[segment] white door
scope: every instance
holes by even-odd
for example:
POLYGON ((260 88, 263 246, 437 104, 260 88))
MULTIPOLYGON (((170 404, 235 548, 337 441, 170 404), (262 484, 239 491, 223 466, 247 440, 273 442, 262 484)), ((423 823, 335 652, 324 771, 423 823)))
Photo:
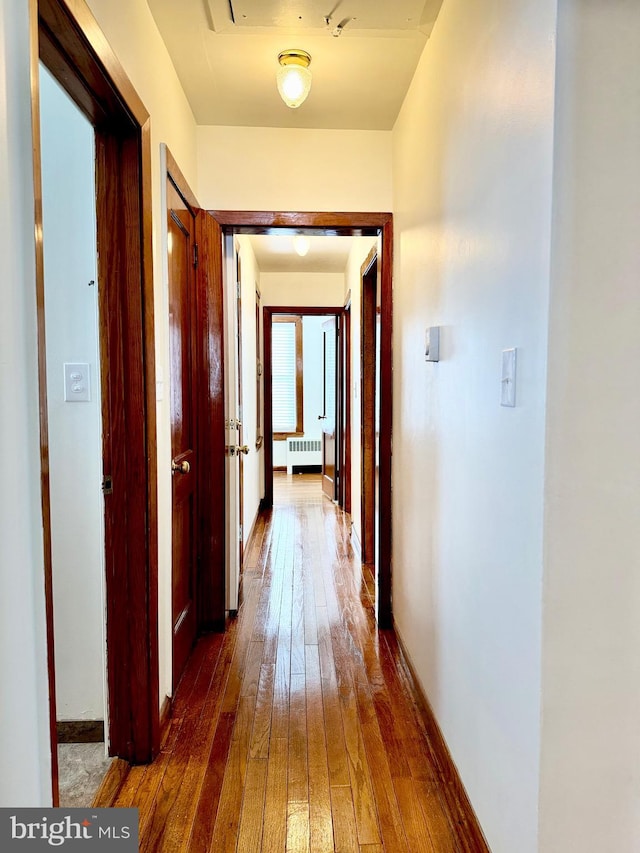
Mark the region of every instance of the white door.
POLYGON ((226 461, 225 465, 226 483, 226 570, 227 610, 232 613, 237 612, 239 601, 239 589, 241 562, 240 545, 240 485, 238 455, 238 424, 242 419, 238 407, 238 327, 237 304, 236 261, 235 241, 233 235, 226 235, 224 242, 224 253, 223 266, 224 270, 225 314, 224 320, 225 332, 225 395, 226 461))

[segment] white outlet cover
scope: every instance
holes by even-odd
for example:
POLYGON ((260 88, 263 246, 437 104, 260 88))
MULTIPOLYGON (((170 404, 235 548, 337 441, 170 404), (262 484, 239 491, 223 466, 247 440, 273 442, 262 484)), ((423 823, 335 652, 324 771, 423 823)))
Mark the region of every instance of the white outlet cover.
POLYGON ((90 367, 88 363, 64 363, 64 398, 65 402, 87 402, 91 400, 90 376, 90 367))
POLYGON ((502 350, 501 396, 501 405, 505 407, 515 407, 516 403, 516 348, 502 350))

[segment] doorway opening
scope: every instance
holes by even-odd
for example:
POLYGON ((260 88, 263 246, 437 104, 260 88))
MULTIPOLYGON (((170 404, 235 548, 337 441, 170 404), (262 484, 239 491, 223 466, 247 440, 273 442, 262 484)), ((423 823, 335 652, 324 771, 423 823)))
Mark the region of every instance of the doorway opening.
MULTIPOLYGON (((51 457, 49 441, 46 300, 49 295, 44 273, 40 123, 39 60, 51 74, 93 127, 95 147, 95 178, 94 199, 98 254, 96 283, 100 361, 101 481, 97 486, 98 498, 104 496, 104 573, 108 711, 105 722, 109 754, 137 764, 150 761, 159 749, 157 607, 157 527, 153 289, 151 274, 151 185, 149 116, 86 6, 77 3, 73 12, 62 0, 33 0, 31 24, 31 74, 35 209, 42 493, 53 803, 59 803, 58 784, 56 690, 55 619, 53 594, 51 457)), ((74 368, 69 374, 70 393, 75 393, 73 384, 82 385, 82 370, 74 368)))
POLYGON ((265 492, 273 495, 274 472, 284 472, 289 476, 304 474, 318 474, 317 485, 320 492, 343 507, 339 485, 345 475, 343 469, 345 430, 345 400, 347 396, 344 391, 345 363, 352 355, 342 347, 344 307, 266 306, 264 310, 264 328, 265 436, 270 448, 271 463, 265 460, 265 492))
POLYGON ((40 66, 41 133, 46 346, 53 594, 54 608, 56 694, 60 803, 64 807, 89 806, 110 764, 105 746, 108 740, 106 704, 105 605, 104 585, 105 574, 104 497, 102 493, 102 435, 95 209, 94 129, 44 67, 40 66))
MULTIPOLYGON (((378 241, 378 274, 380 279, 379 334, 380 356, 377 362, 379 374, 377 381, 380 421, 376 431, 379 463, 375 485, 377 497, 377 534, 376 605, 378 622, 381 627, 392 627, 391 596, 391 438, 392 416, 392 266, 393 260, 392 215, 387 213, 336 213, 211 211, 226 236, 226 281, 234 281, 234 255, 230 248, 244 237, 258 236, 262 237, 285 236, 290 237, 339 236, 373 237, 378 241)), ((269 412, 268 367, 266 354, 270 346, 270 325, 267 321, 266 308, 289 312, 293 309, 300 314, 301 304, 293 298, 267 305, 266 290, 260 276, 260 289, 263 307, 263 329, 255 329, 261 345, 256 351, 258 370, 262 372, 262 398, 264 402, 264 421, 261 434, 255 436, 255 450, 263 449, 259 464, 263 489, 261 507, 268 510, 273 504, 273 467, 272 426, 268 421, 269 412)), ((345 346, 353 319, 350 300, 342 290, 336 311, 341 318, 344 331, 342 341, 337 343, 336 357, 345 346)), ((351 376, 343 376, 344 395, 350 396, 352 412, 360 410, 360 400, 353 400, 353 384, 360 375, 360 365, 350 364, 351 376)), ((352 456, 357 456, 360 441, 358 436, 357 446, 346 447, 343 441, 336 449, 336 467, 346 471, 352 456)), ((338 477, 333 485, 337 499, 353 510, 354 495, 350 493, 343 478, 338 477)), ((242 293, 255 292, 257 282, 241 282, 242 293)), ((248 436, 245 430, 245 445, 253 450, 253 435, 248 436)), ((251 525, 247 525, 245 549, 249 550, 251 525)), ((238 414, 227 410, 227 424, 238 414)), ((245 272, 248 264, 242 259, 243 277, 253 274, 245 272)), ((235 434, 229 434, 227 445, 235 444, 235 434)), ((337 397, 337 407, 345 406, 344 397, 337 397)), ((359 298, 361 283, 358 277, 357 294, 359 298)), ((330 313, 316 302, 321 312, 330 313)))

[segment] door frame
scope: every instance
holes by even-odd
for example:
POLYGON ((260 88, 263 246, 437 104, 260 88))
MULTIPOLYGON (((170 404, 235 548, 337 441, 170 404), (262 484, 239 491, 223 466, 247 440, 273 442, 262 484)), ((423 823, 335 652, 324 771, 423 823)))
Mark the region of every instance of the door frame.
MULTIPOLYGON (((194 243, 197 260, 195 271, 196 326, 194 335, 196 352, 193 364, 194 412, 196 428, 198 461, 196 483, 197 529, 196 543, 197 557, 197 629, 199 633, 225 631, 225 536, 224 532, 225 474, 224 331, 222 273, 222 238, 218 224, 208 212, 202 209, 168 146, 163 143, 161 147, 161 169, 172 181, 195 214, 195 228, 194 243)), ((167 251, 167 236, 163 232, 163 251, 167 251)), ((163 203, 163 217, 167 215, 166 197, 163 203)))
POLYGON ((339 498, 339 504, 347 514, 351 514, 351 476, 352 472, 351 457, 351 383, 352 379, 351 348, 351 290, 346 297, 343 313, 343 327, 342 331, 340 364, 345 372, 339 383, 343 397, 341 401, 342 411, 342 427, 344 439, 341 443, 342 453, 341 467, 343 474, 340 479, 339 498))
POLYGON ((361 388, 361 448, 361 545, 363 562, 370 564, 375 563, 376 509, 375 478, 376 458, 376 417, 377 373, 378 367, 376 354, 378 251, 374 246, 361 267, 360 356, 361 388))
POLYGON ((320 235, 379 236, 381 240, 380 266, 381 282, 381 363, 380 392, 381 413, 380 418, 379 517, 379 563, 377 597, 378 624, 382 628, 392 628, 392 614, 392 449, 393 351, 392 347, 393 321, 393 215, 388 212, 358 212, 242 211, 214 210, 210 211, 225 233, 263 234, 267 233, 320 235))
MULTIPOLYGON (((174 454, 173 417, 173 388, 174 376, 172 350, 170 345, 169 360, 169 395, 171 399, 171 525, 172 535, 171 558, 171 600, 172 658, 171 662, 172 680, 172 696, 174 696, 198 632, 198 601, 199 503, 199 457, 200 433, 198 418, 198 336, 197 319, 198 314, 196 280, 198 262, 197 237, 197 201, 166 145, 164 149, 165 177, 163 192, 164 199, 163 242, 163 253, 166 246, 168 262, 169 250, 169 184, 181 200, 191 219, 191 227, 188 233, 190 254, 187 285, 189 306, 188 329, 189 384, 191 389, 188 398, 188 419, 192 431, 191 440, 193 456, 190 460, 193 489, 190 523, 191 534, 190 563, 188 569, 192 598, 190 615, 184 609, 176 623, 174 609, 175 582, 177 565, 175 555, 174 524, 176 509, 176 492, 184 482, 173 470, 174 454), (193 629, 193 640, 183 658, 183 640, 176 632, 176 628, 188 630, 187 636, 191 639, 191 629, 186 626, 187 618, 193 629)), ((170 324, 172 287, 168 263, 166 268, 169 303, 169 320, 170 324)))
POLYGON ((334 316, 339 320, 345 310, 341 307, 329 306, 325 307, 289 306, 264 306, 263 311, 263 352, 262 356, 263 366, 264 394, 264 484, 265 488, 264 509, 273 507, 273 428, 272 405, 272 361, 271 357, 272 335, 272 323, 274 315, 297 316, 324 316, 329 317, 334 316))
MULTIPOLYGON (((334 473, 332 483, 332 495, 327 494, 326 451, 326 437, 325 424, 322 425, 322 492, 329 498, 342 506, 340 499, 340 490, 343 479, 344 439, 343 420, 344 380, 344 365, 342 360, 344 356, 344 351, 342 346, 344 309, 335 317, 333 343, 335 350, 334 358, 335 364, 333 379, 334 409, 334 432, 333 436, 334 448, 334 473)), ((328 335, 324 326, 330 324, 332 320, 326 320, 323 324, 323 418, 327 417, 327 349, 328 335)))
POLYGON ((58 803, 56 711, 46 377, 41 162, 39 106, 39 63, 40 59, 96 129, 96 213, 99 254, 98 258, 104 474, 112 476, 113 492, 105 496, 107 673, 110 743, 109 752, 133 763, 150 762, 159 750, 158 593, 155 365, 152 257, 150 117, 84 0, 30 0, 30 50, 33 153, 41 466, 45 593, 53 802, 58 803))

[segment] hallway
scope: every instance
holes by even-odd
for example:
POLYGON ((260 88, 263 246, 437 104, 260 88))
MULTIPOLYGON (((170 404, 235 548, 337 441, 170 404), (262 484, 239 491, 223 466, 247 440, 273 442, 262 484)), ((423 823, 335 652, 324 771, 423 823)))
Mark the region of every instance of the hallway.
POLYGON ((209 635, 198 643, 175 697, 172 719, 161 754, 152 766, 131 768, 113 805, 140 808, 140 850, 229 851, 357 851, 375 853, 474 851, 485 849, 466 827, 462 812, 452 813, 456 796, 436 768, 393 632, 375 631, 373 612, 373 577, 362 570, 350 547, 348 521, 342 512, 322 496, 319 477, 276 475, 273 511, 259 519, 252 547, 246 555, 241 608, 225 635, 209 635))

